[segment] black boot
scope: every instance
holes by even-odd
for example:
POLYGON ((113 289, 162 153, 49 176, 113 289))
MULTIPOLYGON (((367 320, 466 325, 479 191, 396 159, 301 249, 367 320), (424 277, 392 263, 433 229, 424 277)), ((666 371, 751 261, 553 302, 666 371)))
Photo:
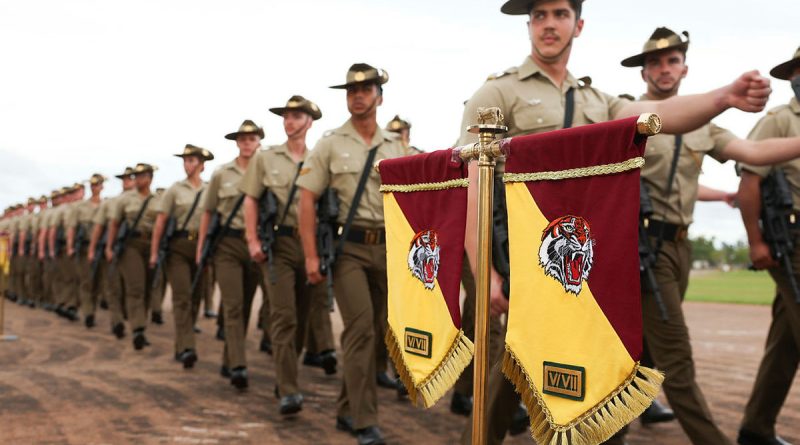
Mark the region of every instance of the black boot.
POLYGON ((124 324, 120 322, 120 323, 115 324, 112 328, 112 333, 118 338, 116 339, 121 339, 125 337, 125 328, 124 324))
POLYGON ((95 327, 95 318, 94 314, 90 314, 85 316, 84 323, 87 329, 91 329, 91 328, 95 327))
POLYGON ((675 416, 673 411, 660 403, 658 400, 653 400, 650 406, 644 411, 640 417, 642 424, 648 425, 649 424, 664 422, 668 422, 674 420, 675 416))
POLYGON ((792 444, 778 436, 770 437, 766 437, 740 428, 737 441, 738 445, 790 445, 792 444))
POLYGON ((472 413, 473 403, 472 397, 462 394, 458 392, 454 391, 452 397, 451 401, 450 408, 451 413, 464 416, 468 416, 472 413))
POLYGON ((192 349, 187 349, 180 353, 178 358, 183 364, 183 369, 188 369, 192 368, 198 359, 196 352, 192 349))

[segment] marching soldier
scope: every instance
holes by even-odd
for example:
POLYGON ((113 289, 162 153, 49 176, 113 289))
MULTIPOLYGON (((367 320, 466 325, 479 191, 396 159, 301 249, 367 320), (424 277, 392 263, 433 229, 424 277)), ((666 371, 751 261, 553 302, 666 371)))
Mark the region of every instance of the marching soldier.
POLYGON ((73 204, 83 196, 83 184, 76 184, 72 187, 65 187, 61 189, 59 205, 53 211, 49 220, 48 229, 48 244, 51 256, 54 261, 54 275, 53 284, 54 296, 57 304, 56 313, 61 316, 71 321, 78 321, 78 287, 76 270, 74 262, 67 256, 66 247, 67 242, 66 233, 67 216, 73 204))
MULTIPOLYGON (((153 278, 154 287, 151 287, 150 297, 147 302, 146 307, 150 314, 150 319, 153 324, 160 325, 164 323, 162 312, 163 301, 166 291, 166 270, 163 268, 159 270, 153 270, 153 273, 159 275, 156 279, 155 274, 153 278)), ((165 189, 160 187, 155 190, 152 204, 154 209, 159 209, 164 195, 165 189)), ((152 250, 152 242, 151 247, 152 250)))
POLYGON ((204 293, 210 292, 204 279, 191 295, 191 282, 197 270, 195 259, 201 215, 199 204, 206 187, 200 176, 204 169, 205 162, 215 158, 210 151, 187 143, 182 153, 174 155, 182 158, 186 179, 176 182, 166 191, 157 208, 158 215, 155 223, 151 241, 149 263, 151 269, 158 269, 158 261, 162 262, 161 266, 166 272, 166 277, 172 287, 172 302, 175 327, 175 356, 185 369, 192 368, 198 358, 193 327, 195 324, 200 302, 204 293), (167 230, 167 251, 163 253, 167 258, 159 258, 162 240, 167 230), (169 233, 168 225, 172 225, 172 234, 169 233))
POLYGON ((125 336, 125 311, 124 307, 125 301, 122 277, 117 267, 111 268, 104 259, 105 246, 112 243, 108 237, 108 226, 116 202, 126 192, 134 188, 133 167, 126 167, 123 173, 114 176, 122 181, 122 194, 102 201, 92 221, 93 225, 87 257, 95 276, 99 276, 101 280, 105 280, 103 287, 105 300, 108 304, 109 311, 111 315, 111 331, 119 340, 125 336))
MULTIPOLYGON (((317 105, 301 96, 292 96, 284 107, 270 108, 271 112, 283 117, 283 125, 288 139, 284 144, 273 146, 256 154, 241 183, 240 190, 247 195, 244 202, 246 235, 250 257, 260 265, 269 298, 269 328, 276 368, 277 391, 280 398, 279 411, 282 415, 290 415, 302 410, 303 397, 299 390, 297 382, 298 355, 302 349, 310 306, 317 306, 328 315, 325 285, 307 286, 304 258, 297 228, 297 204, 298 198, 296 179, 303 167, 307 154, 305 138, 314 121, 323 116, 317 105), (275 209, 265 204, 266 192, 275 196, 275 209), (264 230, 272 233, 267 235, 270 239, 262 239, 264 230)), ((335 369, 336 359, 332 345, 322 358, 323 367, 335 369)))
POLYGON ((374 162, 380 159, 399 157, 404 154, 403 146, 394 134, 381 129, 377 124, 376 113, 383 100, 383 86, 388 80, 388 73, 367 64, 356 63, 347 71, 346 83, 331 88, 346 89, 346 99, 351 118, 342 126, 329 132, 320 140, 305 164, 297 181, 301 194, 299 212, 300 231, 305 259, 305 269, 310 283, 317 284, 325 280, 320 271, 320 257, 317 249, 315 203, 327 188, 335 189, 339 204, 338 223, 342 226, 337 251, 338 258, 333 268, 334 294, 344 322, 342 337, 344 380, 338 403, 336 428, 356 434, 359 444, 384 444, 384 439, 377 425, 377 408, 375 352, 376 333, 375 319, 386 321, 387 289, 385 235, 379 175, 373 169, 374 162))
POLYGON ((154 206, 152 202, 153 196, 150 189, 156 167, 140 162, 133 170, 135 188, 123 193, 115 202, 110 213, 110 220, 108 226, 108 241, 105 248, 105 255, 112 268, 118 267, 123 279, 128 319, 133 336, 133 346, 136 351, 150 345, 145 335, 147 320, 147 306, 150 296, 153 275, 148 266, 151 233, 155 217, 154 206), (123 237, 117 236, 123 229, 123 237))
MULTIPOLYGON (((782 171, 790 185, 791 197, 793 202, 792 217, 788 222, 791 238, 796 246, 790 256, 796 281, 800 270, 800 251, 797 247, 799 228, 796 216, 800 210, 800 160, 794 160, 766 167, 757 167, 742 165, 741 180, 738 196, 742 215, 750 246, 750 257, 754 266, 759 269, 768 269, 778 288, 778 293, 773 304, 773 318, 769 330, 765 350, 739 432, 738 441, 739 445, 783 445, 789 443, 777 436, 775 428, 776 420, 794 379, 800 362, 800 305, 790 283, 786 270, 780 267, 772 256, 759 227, 759 217, 762 205, 759 187, 763 179, 774 170, 782 171)), ((762 140, 768 138, 795 138, 800 136, 800 47, 792 59, 773 68, 770 73, 774 78, 790 81, 795 95, 788 104, 777 107, 760 120, 748 137, 754 140, 762 140)))
MULTIPOLYGON (((521 65, 491 76, 466 104, 459 145, 475 142, 477 137, 468 133, 463 129, 476 122, 478 107, 499 106, 505 116, 509 136, 537 133, 578 125, 582 125, 649 112, 657 112, 663 120, 663 130, 668 133, 678 133, 693 130, 728 108, 735 107, 747 111, 760 111, 766 102, 769 92, 769 81, 754 73, 745 73, 730 85, 704 94, 672 98, 661 102, 630 102, 604 93, 593 87, 588 79, 578 80, 566 69, 574 39, 580 36, 583 26, 581 15, 582 0, 509 0, 502 6, 501 12, 512 15, 525 15, 529 17, 528 29, 531 43, 531 53, 521 65)), ((501 443, 520 401, 512 386, 502 375, 498 366, 491 368, 488 391, 489 443, 501 443)), ((508 302, 502 291, 503 278, 492 269, 490 303, 492 315, 497 316, 508 311, 508 302)), ((476 179, 477 167, 473 162, 470 166, 470 183, 468 204, 467 233, 477 233, 474 216, 477 212, 476 179)), ((475 237, 468 236, 466 244, 470 262, 474 268, 477 249, 475 237)), ((471 428, 461 437, 464 443, 470 443, 471 428)), ((501 162, 495 172, 502 175, 503 167, 501 162)), ((619 436, 609 443, 621 443, 619 436)))
POLYGON ((48 202, 48 198, 44 195, 36 200, 37 210, 32 216, 29 227, 26 241, 30 244, 28 251, 28 261, 29 263, 25 280, 27 294, 31 296, 40 307, 47 309, 50 306, 45 297, 42 278, 42 263, 38 255, 38 237, 40 228, 48 202))
POLYGON ((263 130, 250 120, 245 120, 236 132, 225 135, 226 139, 236 141, 239 156, 215 170, 199 206, 203 211, 200 227, 200 234, 196 255, 196 262, 201 263, 202 250, 213 214, 218 212, 220 225, 217 251, 213 253, 213 265, 221 293, 225 343, 221 375, 229 377, 232 385, 241 390, 248 388, 248 378, 245 345, 246 334, 254 295, 261 279, 260 271, 249 255, 244 235, 244 214, 242 206, 244 195, 239 192, 239 186, 250 161, 260 146, 260 141, 264 136, 263 130))
MULTIPOLYGON (((647 348, 656 366, 666 373, 663 388, 679 422, 693 444, 730 443, 714 423, 701 391, 694 380, 695 372, 688 332, 681 305, 686 292, 691 264, 691 247, 687 237, 695 202, 699 200, 729 200, 727 193, 706 187, 697 188, 703 157, 707 155, 720 162, 730 159, 759 165, 800 156, 800 138, 768 139, 753 141, 738 139, 731 133, 710 122, 693 131, 676 135, 658 135, 648 140, 642 177, 648 188, 654 212, 647 229, 658 258, 653 269, 668 319, 663 321, 653 290, 646 284, 642 287, 643 330, 647 348)), ((629 67, 642 67, 642 77, 647 85, 647 92, 641 100, 663 100, 677 96, 681 81, 689 71, 685 61, 689 41, 666 28, 658 28, 647 41, 641 53, 623 60, 621 65, 629 67)))
POLYGON ((31 228, 35 222, 36 216, 36 211, 37 198, 30 197, 24 209, 24 215, 20 217, 18 238, 17 241, 18 245, 17 252, 20 258, 20 297, 17 303, 34 308, 36 305, 35 301, 36 296, 31 293, 31 288, 29 285, 29 280, 34 263, 31 249, 32 245, 31 228))
POLYGON ((19 297, 21 283, 21 279, 20 275, 22 258, 19 254, 19 228, 22 205, 13 205, 10 210, 10 214, 7 228, 10 241, 10 259, 9 272, 8 295, 10 300, 16 302, 19 297))
POLYGON ((388 131, 393 132, 398 134, 405 149, 405 154, 408 155, 422 153, 422 150, 410 144, 410 135, 411 123, 400 118, 399 115, 395 115, 393 119, 387 124, 386 129, 388 131))
POLYGON ((105 177, 100 174, 93 174, 89 181, 91 192, 91 198, 75 203, 67 217, 66 223, 67 229, 67 256, 74 259, 78 273, 79 283, 80 311, 84 318, 84 323, 87 329, 95 327, 95 312, 102 286, 98 276, 91 277, 91 265, 88 259, 88 249, 90 242, 90 234, 93 219, 101 204, 100 194, 103 189, 105 177))
POLYGON ((47 208, 40 214, 39 223, 39 228, 37 238, 38 245, 37 250, 38 257, 41 264, 43 296, 45 310, 52 311, 56 309, 56 300, 53 286, 56 271, 54 261, 50 254, 48 238, 49 228, 49 223, 55 210, 57 205, 60 201, 59 191, 55 190, 50 193, 51 206, 47 208))

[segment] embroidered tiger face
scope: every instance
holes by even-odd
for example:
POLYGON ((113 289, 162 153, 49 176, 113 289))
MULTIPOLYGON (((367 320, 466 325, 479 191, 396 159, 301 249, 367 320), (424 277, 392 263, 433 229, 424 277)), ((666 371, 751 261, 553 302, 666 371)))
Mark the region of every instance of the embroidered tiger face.
POLYGON ((539 261, 548 276, 552 277, 561 283, 566 291, 578 295, 582 289, 582 282, 588 279, 593 263, 593 247, 594 241, 591 237, 589 224, 584 218, 571 215, 567 215, 552 221, 542 233, 542 244, 539 251, 539 261))
POLYGON ((433 290, 438 273, 440 258, 440 249, 437 232, 432 230, 425 230, 416 234, 411 243, 408 258, 408 266, 413 275, 423 283, 426 289, 433 290))

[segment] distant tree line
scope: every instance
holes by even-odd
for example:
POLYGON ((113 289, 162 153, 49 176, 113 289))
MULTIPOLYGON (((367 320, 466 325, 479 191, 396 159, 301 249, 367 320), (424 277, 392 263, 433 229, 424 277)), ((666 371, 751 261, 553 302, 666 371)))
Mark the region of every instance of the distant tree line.
POLYGON ((750 264, 748 244, 742 240, 732 244, 716 241, 714 237, 708 238, 701 236, 690 240, 692 247, 692 259, 695 264, 700 264, 705 263, 708 267, 717 268, 727 265, 736 268, 747 268, 750 264))

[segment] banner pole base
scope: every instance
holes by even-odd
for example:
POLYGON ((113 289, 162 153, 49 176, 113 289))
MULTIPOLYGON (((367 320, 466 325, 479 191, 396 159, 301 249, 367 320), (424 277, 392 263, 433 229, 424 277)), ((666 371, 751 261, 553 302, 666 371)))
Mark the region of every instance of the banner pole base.
POLYGON ((14 335, 4 335, 0 336, 0 342, 3 342, 16 341, 19 339, 18 336, 14 335))

